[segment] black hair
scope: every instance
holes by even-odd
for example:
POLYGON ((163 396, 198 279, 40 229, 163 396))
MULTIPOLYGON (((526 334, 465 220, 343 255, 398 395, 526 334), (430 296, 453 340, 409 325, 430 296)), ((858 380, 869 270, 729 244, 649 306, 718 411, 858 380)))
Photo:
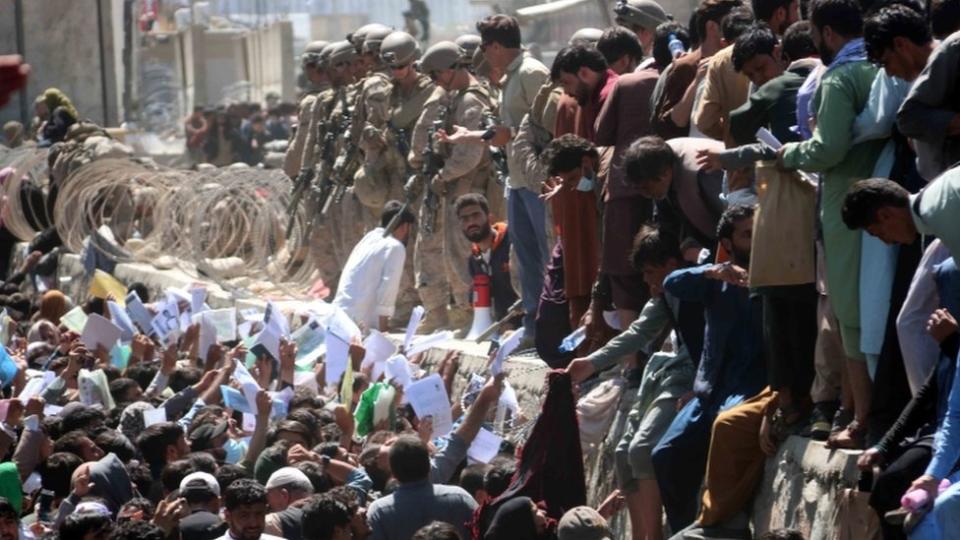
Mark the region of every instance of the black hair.
POLYGON ((317 495, 310 498, 303 508, 302 527, 302 536, 311 540, 329 540, 333 538, 336 528, 350 527, 351 519, 350 513, 345 505, 335 498, 327 495, 317 495))
POLYGON ((721 33, 723 38, 728 44, 733 42, 750 26, 755 22, 754 13, 746 6, 739 6, 730 11, 721 21, 721 33))
POLYGON ((160 478, 165 491, 172 492, 178 489, 182 480, 188 475, 196 471, 189 459, 180 459, 166 464, 162 470, 160 478))
POLYGON ((171 422, 164 422, 151 425, 144 430, 137 438, 136 443, 146 462, 152 467, 159 467, 166 464, 166 453, 169 446, 177 444, 179 438, 184 434, 183 430, 178 424, 171 422))
POLYGON ((706 37, 706 27, 708 22, 716 22, 719 26, 723 18, 735 8, 742 5, 742 0, 704 0, 694 11, 696 19, 696 31, 700 42, 706 37))
POLYGON ((551 80, 555 82, 559 80, 561 74, 566 73, 576 74, 580 69, 585 67, 595 72, 604 73, 607 68, 607 62, 602 53, 593 46, 579 44, 565 47, 558 52, 554 60, 551 70, 551 80))
POLYGON ((452 525, 448 523, 439 521, 433 521, 416 531, 411 540, 462 540, 456 528, 452 525))
POLYGON ((407 483, 419 481, 428 478, 430 471, 430 458, 428 449, 422 441, 417 437, 409 435, 401 435, 391 446, 389 452, 389 462, 394 477, 401 483, 407 483))
POLYGON ((604 30, 596 45, 596 49, 602 54, 605 59, 607 64, 612 64, 626 55, 633 59, 638 61, 642 59, 644 55, 642 46, 635 32, 621 26, 613 26, 604 30))
POLYGON ((484 487, 484 477, 486 473, 490 468, 489 464, 480 463, 465 466, 459 476, 459 486, 469 493, 471 496, 476 497, 476 493, 484 487))
POLYGON ((485 214, 489 214, 489 202, 483 194, 475 193, 467 193, 457 198, 454 204, 457 215, 464 208, 470 206, 480 206, 484 213, 485 214))
POLYGON ((683 259, 678 238, 674 235, 664 230, 651 225, 644 225, 634 238, 633 247, 631 254, 631 261, 634 268, 641 272, 646 263, 658 266, 662 266, 671 260, 682 261, 683 259))
POLYGON ((886 207, 909 208, 909 192, 897 183, 883 178, 872 178, 858 181, 850 188, 845 196, 842 209, 842 218, 847 227, 852 230, 864 229, 876 222, 876 213, 881 208, 886 207))
POLYGON ((131 481, 136 487, 137 491, 141 493, 149 493, 153 483, 153 478, 149 466, 143 463, 137 462, 128 462, 125 466, 131 481))
POLYGON ((737 39, 733 47, 732 57, 734 68, 737 72, 742 72, 745 64, 755 57, 761 55, 772 55, 778 43, 777 37, 769 26, 764 23, 757 23, 747 28, 737 39))
POLYGON ((227 464, 218 468, 217 472, 214 475, 219 485, 221 494, 226 492, 226 491, 232 483, 238 480, 250 478, 250 475, 246 469, 238 465, 231 464, 227 464))
POLYGON ((205 472, 211 474, 215 474, 217 470, 217 461, 208 451, 196 451, 188 454, 187 457, 193 467, 195 472, 205 472))
POLYGON ((114 429, 106 429, 97 434, 93 442, 106 453, 115 453, 122 463, 127 463, 136 458, 138 454, 137 449, 125 435, 114 429))
POLYGON ((815 56, 819 53, 813 40, 813 32, 811 23, 805 19, 791 24, 785 31, 782 38, 782 59, 786 62, 792 62, 804 58, 815 56))
POLYGON ((166 536, 163 531, 158 526, 147 520, 132 520, 121 524, 114 528, 109 537, 109 540, 165 540, 166 536))
POLYGON ((177 393, 199 382, 203 375, 203 371, 199 368, 190 366, 188 367, 179 367, 170 375, 168 385, 173 392, 177 393))
POLYGON ((38 470, 40 474, 43 489, 53 491, 56 497, 65 497, 69 495, 72 489, 72 474, 84 462, 81 458, 73 453, 63 452, 55 452, 46 458, 40 465, 38 470))
POLYGON ((486 17, 476 23, 476 28, 481 37, 482 44, 497 43, 506 48, 520 48, 521 44, 521 35, 519 22, 516 18, 502 14, 498 14, 486 17))
POLYGON ((97 408, 89 407, 84 407, 70 413, 61 419, 60 428, 60 433, 65 433, 76 430, 87 431, 91 431, 104 424, 106 417, 103 411, 97 408))
POLYGON ((338 486, 331 489, 324 494, 327 496, 333 498, 341 502, 347 509, 351 516, 355 515, 360 508, 360 504, 357 497, 357 492, 352 488, 348 486, 338 486))
POLYGON ((376 491, 383 491, 390 477, 389 472, 381 468, 379 462, 379 453, 382 445, 374 443, 372 444, 368 441, 358 457, 358 460, 361 466, 371 479, 373 483, 373 489, 376 491))
POLYGON ((395 200, 391 200, 386 203, 381 214, 381 227, 386 227, 397 213, 401 213, 398 225, 408 224, 414 224, 416 219, 413 213, 409 208, 405 208, 401 202, 395 200))
POLYGON ((94 512, 75 512, 68 515, 65 520, 61 525, 59 531, 59 538, 64 540, 71 539, 79 539, 83 538, 88 534, 100 534, 111 531, 113 527, 112 516, 94 512))
POLYGON ((81 442, 85 439, 92 440, 91 436, 87 432, 79 430, 75 430, 63 434, 53 443, 53 452, 58 453, 66 452, 71 453, 83 459, 81 442))
POLYGON ((930 17, 933 35, 938 39, 944 39, 954 32, 960 30, 960 0, 932 0, 929 5, 930 9, 930 17))
POLYGON ((644 182, 657 179, 665 170, 673 167, 676 159, 676 155, 671 147, 660 136, 644 136, 632 142, 623 155, 623 168, 627 179, 632 182, 644 182))
POLYGON ((325 474, 323 465, 319 463, 310 461, 303 461, 293 465, 293 468, 303 472, 310 482, 313 488, 313 493, 324 493, 330 490, 333 484, 329 476, 325 474))
POLYGON ((838 34, 847 38, 858 37, 862 34, 863 24, 862 13, 860 7, 855 0, 812 0, 810 8, 811 15, 810 19, 815 28, 821 33, 825 27, 829 27, 838 34))
POLYGON ((789 9, 789 5, 795 0, 751 0, 751 6, 756 17, 760 21, 768 22, 779 8, 789 9))
POLYGON ((150 299, 149 290, 145 284, 141 282, 134 282, 128 286, 127 292, 135 292, 139 298, 144 304, 149 303, 150 299))
POLYGON ((128 403, 132 400, 127 399, 127 394, 130 392, 140 388, 138 382, 129 378, 122 377, 114 380, 109 383, 109 391, 114 401, 118 403, 128 403))
POLYGON ((931 30, 924 15, 912 9, 901 4, 892 4, 884 7, 875 13, 867 17, 863 25, 863 35, 868 58, 871 62, 879 63, 885 51, 893 48, 895 37, 903 37, 920 46, 928 44, 933 40, 931 30))
POLYGON ((484 489, 487 493, 489 497, 494 498, 506 491, 516 471, 516 460, 508 456, 499 456, 490 461, 491 468, 484 474, 484 489))
POLYGON ((673 60, 673 55, 669 48, 670 36, 673 35, 683 44, 685 49, 689 50, 693 44, 689 33, 686 27, 675 21, 668 21, 658 25, 655 30, 655 36, 653 44, 652 53, 658 69, 661 73, 673 60))
POLYGON ((137 512, 142 512, 142 519, 148 521, 153 518, 155 505, 150 500, 143 497, 136 497, 123 504, 118 511, 117 516, 117 522, 120 524, 133 520, 133 517, 129 515, 137 512))
POLYGON ((552 140, 542 154, 541 158, 547 166, 549 174, 554 175, 571 171, 580 167, 584 156, 592 157, 595 161, 599 159, 599 154, 595 146, 587 140, 574 134, 565 134, 552 140))
POLYGON ((0 518, 5 519, 11 519, 17 522, 20 521, 18 512, 13 505, 8 499, 4 497, 0 497, 0 518))
POLYGON ((158 371, 158 366, 154 363, 141 363, 128 367, 125 371, 125 376, 134 380, 139 384, 142 389, 146 390, 149 386, 158 371))
POLYGON ((755 212, 755 207, 751 205, 738 204, 730 206, 724 211, 719 220, 717 227, 717 239, 727 239, 732 240, 733 234, 736 224, 742 220, 752 218, 755 212))
POLYGON ((239 479, 230 484, 225 493, 225 508, 230 511, 235 510, 241 506, 267 503, 267 493, 265 487, 254 480, 245 478, 239 479))

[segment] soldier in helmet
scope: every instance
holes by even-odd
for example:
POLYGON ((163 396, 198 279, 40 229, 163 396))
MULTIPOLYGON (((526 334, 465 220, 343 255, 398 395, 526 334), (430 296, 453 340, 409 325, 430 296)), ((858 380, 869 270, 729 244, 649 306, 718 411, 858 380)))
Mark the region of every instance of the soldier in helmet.
MULTIPOLYGON (((331 87, 319 95, 315 102, 313 113, 316 128, 308 134, 306 143, 316 157, 316 177, 313 183, 321 185, 331 182, 336 157, 342 148, 346 122, 343 114, 350 109, 349 104, 352 98, 349 89, 354 80, 353 63, 358 56, 353 45, 345 40, 329 44, 321 54, 331 87)), ((313 224, 309 241, 312 257, 325 283, 331 290, 335 289, 342 264, 345 263, 337 219, 322 219, 317 215, 323 210, 322 205, 326 202, 312 195, 308 200, 308 215, 313 224)))
MULTIPOLYGON (((434 217, 425 200, 421 204, 421 228, 414 247, 414 262, 417 289, 426 311, 423 332, 443 327, 457 330, 464 329, 471 322, 472 312, 470 303, 471 281, 464 261, 470 256, 470 244, 460 231, 454 203, 458 197, 468 192, 485 193, 490 184, 494 184, 489 150, 483 145, 438 145, 438 149, 443 157, 443 167, 431 178, 424 178, 425 186, 424 200, 431 192, 439 203, 434 217), (429 220, 434 222, 433 233, 428 235, 423 228, 429 220)), ((445 130, 457 125, 470 129, 480 129, 486 117, 496 109, 488 90, 469 72, 473 56, 453 42, 443 41, 430 47, 420 62, 420 71, 430 77, 438 87, 434 99, 442 92, 442 97, 436 100, 436 107, 426 107, 414 132, 418 136, 436 119, 440 119, 445 130)), ((415 152, 410 161, 416 163, 419 156, 415 152)))
POLYGON ((571 46, 583 44, 595 46, 603 34, 603 30, 591 27, 585 27, 576 31, 571 37, 567 43, 571 46))
POLYGON ((305 166, 312 167, 312 150, 307 149, 306 144, 307 135, 314 129, 312 113, 317 96, 328 87, 328 81, 326 73, 321 67, 320 54, 329 43, 325 41, 315 41, 308 44, 301 58, 302 68, 308 82, 308 91, 300 100, 298 112, 297 128, 291 140, 286 153, 283 166, 284 172, 291 178, 295 180, 305 166))
POLYGON ((356 48, 357 52, 361 57, 362 63, 367 73, 377 70, 381 63, 379 57, 379 46, 383 39, 393 31, 393 29, 385 25, 378 23, 373 23, 361 27, 349 35, 348 39, 356 48))
POLYGON ((639 39, 646 57, 651 57, 653 44, 656 36, 656 27, 660 24, 672 19, 655 0, 618 0, 613 9, 616 23, 633 31, 639 39))

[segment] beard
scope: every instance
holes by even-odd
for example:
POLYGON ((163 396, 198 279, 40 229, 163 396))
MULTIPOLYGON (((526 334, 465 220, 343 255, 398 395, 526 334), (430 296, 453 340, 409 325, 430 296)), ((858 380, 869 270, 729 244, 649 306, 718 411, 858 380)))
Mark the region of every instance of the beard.
POLYGON ((469 227, 464 233, 467 239, 472 242, 477 243, 486 240, 491 235, 491 231, 489 227, 469 227))
POLYGON ((826 66, 829 66, 835 58, 835 51, 832 51, 826 43, 825 43, 821 37, 820 45, 817 48, 821 58, 822 63, 826 66))
POLYGON ((749 269, 751 254, 751 250, 740 250, 735 247, 732 251, 732 256, 734 263, 744 269, 749 269))

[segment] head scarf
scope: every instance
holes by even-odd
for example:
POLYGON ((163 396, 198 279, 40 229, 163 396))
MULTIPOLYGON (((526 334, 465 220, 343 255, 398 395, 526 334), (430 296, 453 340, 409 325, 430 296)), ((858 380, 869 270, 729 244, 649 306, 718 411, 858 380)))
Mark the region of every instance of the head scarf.
POLYGON ((67 306, 67 300, 64 294, 57 290, 49 290, 43 294, 40 304, 40 318, 48 320, 59 326, 61 317, 68 311, 67 306))
POLYGON ((0 464, 0 495, 8 500, 17 512, 19 514, 22 510, 23 497, 21 479, 16 465, 13 461, 0 464))
POLYGON ((535 525, 531 498, 525 497, 516 497, 505 502, 501 505, 494 516, 488 529, 483 538, 485 540, 536 540, 538 536, 535 525))
POLYGON ((63 107, 64 109, 73 119, 78 120, 79 116, 77 111, 69 98, 60 90, 56 88, 48 88, 42 95, 43 100, 47 107, 51 116, 57 107, 63 107))

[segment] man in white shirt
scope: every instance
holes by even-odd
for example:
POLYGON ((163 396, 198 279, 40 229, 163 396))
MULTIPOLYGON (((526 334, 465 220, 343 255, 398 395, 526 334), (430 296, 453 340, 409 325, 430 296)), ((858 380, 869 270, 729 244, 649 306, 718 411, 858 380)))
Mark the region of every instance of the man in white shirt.
POLYGON ((343 269, 334 303, 343 310, 358 324, 370 329, 387 330, 389 319, 393 316, 406 254, 405 247, 415 220, 414 214, 397 201, 390 201, 385 205, 381 218, 381 226, 367 233, 353 249, 343 269), (398 213, 399 217, 392 231, 385 235, 387 227, 398 213))

